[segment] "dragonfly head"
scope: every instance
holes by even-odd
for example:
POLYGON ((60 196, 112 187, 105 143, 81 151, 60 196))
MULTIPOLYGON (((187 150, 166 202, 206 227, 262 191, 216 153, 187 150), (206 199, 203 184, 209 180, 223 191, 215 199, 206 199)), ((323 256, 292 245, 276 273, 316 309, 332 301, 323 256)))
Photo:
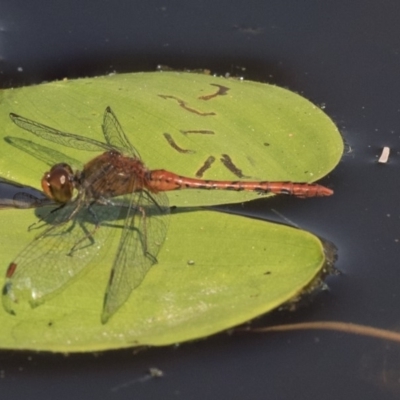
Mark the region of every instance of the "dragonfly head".
POLYGON ((74 182, 74 176, 73 172, 71 168, 68 164, 62 163, 53 166, 50 171, 45 173, 41 181, 42 188, 47 197, 59 203, 66 203, 72 198, 75 185, 74 182))

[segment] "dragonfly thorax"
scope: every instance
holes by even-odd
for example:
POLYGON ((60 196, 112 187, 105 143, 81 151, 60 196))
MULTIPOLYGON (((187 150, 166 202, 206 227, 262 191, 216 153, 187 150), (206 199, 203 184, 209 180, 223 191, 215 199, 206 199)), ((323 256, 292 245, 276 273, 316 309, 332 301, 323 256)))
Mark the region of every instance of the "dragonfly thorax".
POLYGON ((74 180, 75 181, 73 172, 71 168, 68 164, 63 163, 57 164, 52 167, 51 170, 45 173, 41 181, 42 188, 47 197, 59 203, 65 203, 71 200, 75 186, 74 180))

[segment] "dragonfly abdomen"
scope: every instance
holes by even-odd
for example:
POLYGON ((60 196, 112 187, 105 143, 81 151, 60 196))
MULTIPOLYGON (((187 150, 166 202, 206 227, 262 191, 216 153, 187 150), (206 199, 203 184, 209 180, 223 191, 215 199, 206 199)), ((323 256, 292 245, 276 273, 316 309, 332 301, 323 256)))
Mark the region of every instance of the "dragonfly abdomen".
POLYGON ((168 191, 186 189, 224 190, 241 191, 252 191, 264 194, 270 193, 292 195, 299 197, 317 197, 328 196, 334 193, 332 190, 321 185, 315 184, 288 182, 250 181, 226 181, 204 180, 197 179, 180 176, 164 170, 155 170, 150 172, 150 178, 148 182, 149 189, 155 191, 168 191))

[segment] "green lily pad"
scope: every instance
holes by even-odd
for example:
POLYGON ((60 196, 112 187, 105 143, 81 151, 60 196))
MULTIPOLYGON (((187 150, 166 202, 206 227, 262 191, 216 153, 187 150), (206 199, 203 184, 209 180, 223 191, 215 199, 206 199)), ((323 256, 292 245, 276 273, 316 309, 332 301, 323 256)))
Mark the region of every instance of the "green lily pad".
MULTIPOLYGON (((49 142, 39 139, 10 123, 8 113, 13 112, 57 129, 78 134, 102 141, 101 126, 104 109, 109 105, 114 110, 124 130, 148 167, 152 169, 167 169, 180 175, 225 180, 268 180, 314 182, 329 173, 339 162, 343 149, 343 142, 335 125, 319 108, 299 95, 273 85, 189 73, 160 72, 124 74, 95 78, 56 82, 4 91, 0 92, 1 111, 0 116, 1 136, 16 136, 49 146, 49 142)), ((0 161, 0 171, 4 177, 33 186, 39 186, 39 180, 43 173, 43 164, 32 161, 31 156, 23 157, 20 151, 7 146, 0 161), (33 164, 27 169, 27 161, 33 164)), ((241 202, 259 197, 256 193, 187 190, 169 193, 170 204, 178 206, 201 206, 241 202)), ((71 155, 84 163, 93 157, 94 153, 63 148, 58 149, 67 155, 71 155)))
MULTIPOLYGON (((76 280, 61 293, 37 308, 32 309, 28 306, 19 310, 17 316, 10 316, 0 309, 0 343, 2 348, 43 350, 67 352, 100 350, 141 345, 166 345, 206 336, 239 324, 275 308, 299 294, 319 274, 325 259, 322 245, 318 238, 304 231, 252 219, 208 211, 172 214, 167 238, 159 255, 159 263, 153 267, 140 287, 133 292, 130 298, 106 325, 100 324, 100 316, 104 294, 114 253, 114 246, 104 248, 88 269, 85 275, 76 280)), ((20 249, 22 243, 27 243, 32 235, 26 232, 26 225, 36 221, 30 210, 12 210, 2 214, 2 218, 13 221, 14 227, 9 235, 1 241, 1 253, 16 254, 20 249)))
MULTIPOLYGON (((296 296, 318 276, 325 261, 324 249, 319 239, 304 231, 251 219, 213 212, 188 210, 172 214, 166 240, 158 256, 158 262, 118 312, 103 326, 100 321, 103 298, 118 243, 121 224, 111 227, 103 226, 102 230, 112 229, 112 242, 103 248, 86 269, 87 273, 72 281, 66 289, 37 308, 21 304, 15 317, 0 309, 0 344, 1 348, 59 351, 87 351, 143 345, 165 345, 206 336, 241 323, 273 309, 296 296)), ((0 92, 0 138, 7 136, 22 138, 64 153, 68 162, 69 157, 84 163, 94 157, 94 153, 57 146, 21 130, 8 119, 8 112, 14 112, 57 129, 103 141, 100 125, 105 107, 111 105, 125 131, 150 169, 164 168, 183 175, 195 177, 201 172, 204 179, 238 179, 239 170, 242 179, 269 180, 314 181, 329 172, 338 162, 344 146, 335 126, 322 111, 300 96, 275 86, 186 73, 163 73, 127 74, 52 83, 0 92)), ((5 210, 0 213, 2 226, 9 227, 0 244, 4 268, 35 236, 26 228, 37 220, 34 210, 5 210)), ((0 149, 0 176, 37 187, 47 165, 4 142, 0 149)), ((183 190, 168 194, 171 205, 191 206, 239 202, 260 196, 251 193, 183 190)))

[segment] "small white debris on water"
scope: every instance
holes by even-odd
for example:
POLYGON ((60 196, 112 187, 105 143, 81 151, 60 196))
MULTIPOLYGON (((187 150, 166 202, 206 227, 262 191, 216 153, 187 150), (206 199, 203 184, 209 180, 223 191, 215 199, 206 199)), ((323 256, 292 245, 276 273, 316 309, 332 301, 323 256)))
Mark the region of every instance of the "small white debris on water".
POLYGON ((149 373, 151 377, 157 377, 155 378, 163 377, 164 375, 163 371, 161 369, 154 367, 150 368, 149 369, 149 373))
POLYGON ((390 148, 385 146, 383 149, 378 161, 380 163, 387 163, 389 156, 390 152, 390 148))

